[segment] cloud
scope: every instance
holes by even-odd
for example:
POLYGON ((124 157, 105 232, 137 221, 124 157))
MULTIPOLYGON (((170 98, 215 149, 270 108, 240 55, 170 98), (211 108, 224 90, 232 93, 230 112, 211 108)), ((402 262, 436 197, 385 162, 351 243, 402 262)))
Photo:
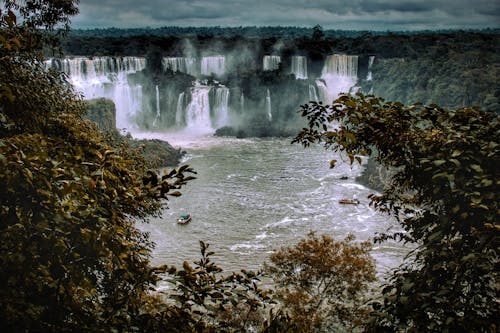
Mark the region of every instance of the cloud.
POLYGON ((320 23, 325 29, 402 30, 445 28, 456 28, 499 27, 500 5, 498 1, 486 0, 456 0, 452 2, 447 0, 306 0, 299 2, 295 0, 176 0, 153 0, 147 1, 125 0, 86 0, 80 2, 80 14, 73 19, 73 26, 77 28, 108 27, 137 27, 182 26, 244 26, 263 25, 302 26, 311 27, 320 23))

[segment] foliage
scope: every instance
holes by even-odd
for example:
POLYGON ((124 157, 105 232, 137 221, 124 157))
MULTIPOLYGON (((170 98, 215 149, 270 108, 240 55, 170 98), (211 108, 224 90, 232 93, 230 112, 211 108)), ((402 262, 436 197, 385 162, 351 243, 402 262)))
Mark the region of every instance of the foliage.
POLYGON ((13 6, 25 17, 19 25, 12 9, 0 12, 0 186, 0 329, 9 332, 82 332, 139 331, 139 327, 148 328, 160 323, 151 309, 157 301, 149 294, 163 269, 151 267, 149 260, 152 245, 146 234, 135 228, 135 222, 158 212, 167 197, 181 195, 177 190, 193 177, 186 175, 193 171, 187 166, 168 172, 161 178, 146 168, 146 164, 138 152, 123 144, 113 147, 100 135, 97 126, 82 118, 86 110, 85 104, 76 96, 60 74, 46 71, 39 59, 40 44, 30 44, 30 40, 40 35, 32 30, 45 26, 50 30, 59 22, 66 22, 66 16, 73 12, 73 1, 24 1, 22 7, 8 0, 7 7, 13 6))
POLYGON ((85 101, 88 109, 88 113, 86 114, 86 118, 96 123, 102 131, 109 131, 116 130, 116 110, 115 105, 112 100, 104 98, 96 98, 98 99, 87 100, 85 101))
POLYGON ((323 29, 320 25, 316 25, 313 27, 312 38, 313 40, 318 41, 324 38, 325 35, 323 29))
POLYGON ((211 261, 210 256, 215 253, 208 251, 209 245, 200 241, 202 258, 194 263, 195 267, 191 266, 188 262, 184 262, 183 267, 180 271, 174 267, 170 267, 168 271, 171 277, 170 281, 175 285, 175 290, 167 296, 176 301, 176 305, 190 321, 190 331, 222 332, 246 332, 257 328, 261 331, 272 324, 273 320, 266 319, 265 311, 272 302, 271 293, 258 287, 260 273, 244 270, 240 273, 233 273, 227 276, 222 275, 222 269, 211 261))
POLYGON ((375 269, 374 262, 369 253, 371 246, 370 242, 354 243, 354 237, 350 235, 341 241, 335 241, 330 237, 326 235, 318 237, 312 233, 295 245, 281 248, 270 256, 271 263, 266 265, 266 271, 271 275, 278 286, 278 292, 283 299, 284 307, 304 331, 316 331, 327 328, 331 325, 339 325, 352 329, 354 325, 359 323, 362 318, 366 317, 367 309, 363 305, 364 297, 370 282, 375 280, 375 269))
POLYGON ((309 125, 294 140, 307 146, 314 142, 320 142, 328 148, 345 153, 352 163, 376 149, 378 161, 394 170, 391 182, 381 195, 372 195, 372 203, 377 209, 390 213, 399 221, 405 232, 391 235, 381 235, 380 240, 390 237, 416 243, 417 247, 402 266, 393 273, 390 283, 383 290, 383 303, 376 305, 378 316, 373 316, 368 331, 471 332, 490 332, 498 329, 498 239, 500 227, 498 223, 498 199, 499 129, 498 116, 472 108, 449 110, 436 105, 424 106, 419 104, 406 107, 399 103, 387 102, 380 98, 359 94, 355 96, 341 96, 330 107, 315 103, 302 106, 302 115, 308 118, 309 125))
POLYGON ((364 87, 367 91, 373 86, 373 94, 392 100, 397 100, 403 103, 412 103, 419 101, 426 103, 434 103, 448 107, 455 108, 473 105, 478 105, 486 110, 500 113, 500 92, 498 84, 498 78, 500 74, 500 57, 497 50, 487 50, 483 49, 463 50, 454 48, 444 49, 440 46, 431 49, 426 53, 422 52, 416 59, 408 58, 386 59, 376 62, 373 67, 373 80, 365 83, 364 87))

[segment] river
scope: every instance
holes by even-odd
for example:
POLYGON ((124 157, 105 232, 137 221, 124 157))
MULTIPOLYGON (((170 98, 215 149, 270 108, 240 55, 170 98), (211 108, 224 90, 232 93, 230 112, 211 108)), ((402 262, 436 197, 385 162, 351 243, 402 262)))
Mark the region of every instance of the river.
MULTIPOLYGON (((186 150, 187 154, 184 161, 197 171, 197 179, 190 182, 182 191, 182 196, 170 200, 161 218, 152 218, 148 224, 141 224, 141 229, 148 232, 156 244, 151 261, 155 264, 166 264, 181 267, 184 260, 192 262, 200 257, 199 240, 206 242, 215 253, 213 260, 227 272, 249 269, 258 270, 276 248, 296 243, 313 230, 317 235, 328 234, 340 240, 351 232, 359 240, 371 239, 378 232, 397 227, 395 220, 384 214, 375 211, 369 204, 368 195, 374 192, 354 180, 364 167, 357 165, 351 167, 347 160, 318 146, 305 148, 297 144, 291 144, 291 139, 246 139, 218 138, 210 136, 194 137, 179 135, 154 135, 186 150), (176 224, 176 217, 189 212, 194 218, 188 225, 176 224), (362 202, 358 205, 343 205, 338 203, 338 199, 354 197, 362 202), (334 169, 328 169, 331 158, 339 160, 334 169)), ((387 270, 399 265, 406 251, 400 243, 375 244, 372 254, 376 261, 378 274, 382 277, 387 270)), ((135 137, 151 137, 151 134, 140 134, 135 137)))

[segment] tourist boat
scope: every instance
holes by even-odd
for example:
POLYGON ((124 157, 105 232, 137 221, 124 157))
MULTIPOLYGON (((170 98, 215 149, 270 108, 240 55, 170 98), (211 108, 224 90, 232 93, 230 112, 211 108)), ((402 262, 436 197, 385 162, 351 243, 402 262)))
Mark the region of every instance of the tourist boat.
POLYGON ((356 199, 341 199, 340 198, 339 203, 344 204, 351 204, 356 205, 360 203, 360 201, 356 199))
POLYGON ((186 214, 188 215, 181 215, 177 220, 178 223, 181 224, 186 224, 190 222, 192 218, 190 214, 186 214))

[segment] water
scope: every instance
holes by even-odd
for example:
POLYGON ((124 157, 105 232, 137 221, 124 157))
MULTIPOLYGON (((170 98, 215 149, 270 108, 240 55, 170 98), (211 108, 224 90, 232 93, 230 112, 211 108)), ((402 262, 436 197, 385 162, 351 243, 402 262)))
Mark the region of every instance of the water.
MULTIPOLYGON (((161 137, 188 151, 185 162, 198 171, 197 179, 191 182, 182 191, 181 197, 170 200, 162 218, 156 218, 140 227, 149 232, 156 245, 153 255, 153 263, 181 266, 184 260, 191 262, 199 258, 199 240, 206 242, 215 253, 214 260, 227 272, 249 269, 258 270, 274 250, 282 246, 295 244, 313 230, 319 235, 328 234, 340 240, 352 232, 358 240, 365 240, 373 237, 375 233, 396 225, 395 221, 369 207, 367 197, 372 191, 353 180, 360 172, 362 167, 356 166, 352 168, 338 156, 319 147, 305 149, 298 145, 290 145, 290 139, 245 139, 217 138, 209 136, 199 138, 177 135, 170 135, 161 137), (192 214, 193 220, 187 225, 176 224, 176 217, 187 213, 192 214), (338 204, 339 199, 357 197, 362 203, 358 206, 338 204), (329 169, 329 161, 333 158, 339 159, 334 170, 329 169)), ((377 262, 377 270, 381 276, 388 268, 398 266, 405 251, 399 244, 385 243, 374 248, 373 255, 377 262)), ((149 137, 141 134, 137 137, 149 137)))
POLYGON ((281 58, 280 56, 270 55, 265 55, 263 58, 263 69, 264 71, 268 71, 277 70, 278 69, 281 62, 281 58))

